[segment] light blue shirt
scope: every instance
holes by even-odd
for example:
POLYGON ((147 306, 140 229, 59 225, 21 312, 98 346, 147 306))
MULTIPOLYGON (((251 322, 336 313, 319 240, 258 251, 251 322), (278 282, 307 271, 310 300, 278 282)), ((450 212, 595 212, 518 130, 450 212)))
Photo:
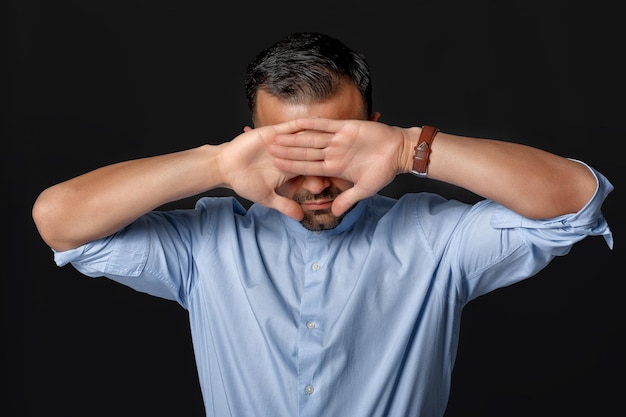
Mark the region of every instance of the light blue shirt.
POLYGON ((599 208, 613 186, 594 169, 599 187, 590 202, 578 213, 540 221, 524 218, 489 200, 470 205, 426 193, 408 194, 397 200, 378 195, 359 202, 335 230, 309 232, 297 222, 271 209, 256 204, 246 211, 233 197, 200 198, 194 210, 152 211, 114 235, 68 251, 54 253, 58 266, 69 264, 90 277, 104 276, 146 293, 176 301, 188 311, 199 376, 207 417, 298 416, 442 416, 446 407, 457 348, 462 308, 473 298, 530 277, 546 266, 554 257, 567 254, 573 244, 590 235, 603 235, 610 248, 613 238, 599 208))

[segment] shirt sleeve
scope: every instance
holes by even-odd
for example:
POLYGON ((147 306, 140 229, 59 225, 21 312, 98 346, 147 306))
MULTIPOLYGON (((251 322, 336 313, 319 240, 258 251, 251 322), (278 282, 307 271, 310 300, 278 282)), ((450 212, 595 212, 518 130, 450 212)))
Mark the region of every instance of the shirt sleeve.
POLYGON ((576 161, 588 167, 595 176, 597 183, 596 191, 588 203, 578 212, 549 219, 535 220, 521 216, 504 207, 500 206, 494 211, 490 224, 495 228, 503 229, 508 228, 520 228, 528 230, 527 238, 529 242, 541 249, 552 253, 557 256, 566 254, 573 243, 577 242, 588 236, 603 236, 609 248, 613 249, 613 237, 607 222, 601 212, 602 204, 614 187, 602 174, 580 161, 576 161), (546 241, 551 243, 545 246, 546 241))
POLYGON ((534 220, 520 215, 487 198, 472 205, 421 194, 412 204, 416 212, 417 226, 421 231, 425 245, 422 250, 429 255, 439 282, 454 286, 457 302, 463 304, 491 291, 510 285, 535 275, 549 264, 554 257, 568 254, 574 244, 589 236, 603 236, 610 249, 613 244, 612 234, 601 212, 601 206, 613 187, 603 175, 586 165, 594 175, 597 181, 596 191, 584 207, 577 212, 547 219, 534 220))
POLYGON ((196 272, 194 256, 199 253, 205 255, 213 250, 209 247, 216 244, 215 233, 216 218, 233 218, 234 213, 244 210, 237 201, 232 198, 221 199, 206 197, 199 200, 195 209, 150 212, 111 236, 93 241, 74 249, 54 252, 54 260, 59 267, 70 264, 81 273, 90 277, 106 277, 141 292, 167 299, 176 301, 186 308, 189 294, 195 282, 196 272))

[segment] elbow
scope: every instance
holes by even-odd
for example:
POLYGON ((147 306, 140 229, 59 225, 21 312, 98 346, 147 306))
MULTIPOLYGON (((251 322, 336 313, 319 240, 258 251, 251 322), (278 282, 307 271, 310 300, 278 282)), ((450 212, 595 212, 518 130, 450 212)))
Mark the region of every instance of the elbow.
POLYGON ((563 199, 569 205, 563 210, 567 213, 574 213, 580 211, 592 199, 598 188, 598 182, 595 176, 588 167, 576 162, 579 175, 572 180, 569 187, 561 187, 566 190, 566 195, 569 196, 569 201, 564 194, 563 199))
POLYGON ((46 189, 37 198, 34 203, 31 211, 31 215, 37 230, 43 241, 50 247, 55 250, 65 250, 72 249, 63 243, 63 239, 61 234, 62 230, 60 216, 59 217, 60 210, 52 189, 46 189))

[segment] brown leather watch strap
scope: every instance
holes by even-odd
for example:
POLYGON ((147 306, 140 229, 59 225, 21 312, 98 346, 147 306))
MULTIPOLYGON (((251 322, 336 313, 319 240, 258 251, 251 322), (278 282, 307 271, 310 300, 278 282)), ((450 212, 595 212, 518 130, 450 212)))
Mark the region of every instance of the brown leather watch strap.
POLYGON ((422 129, 418 142, 415 148, 415 152, 412 171, 410 172, 414 175, 421 177, 426 177, 427 175, 430 154, 433 140, 439 129, 434 127, 424 125, 422 129))

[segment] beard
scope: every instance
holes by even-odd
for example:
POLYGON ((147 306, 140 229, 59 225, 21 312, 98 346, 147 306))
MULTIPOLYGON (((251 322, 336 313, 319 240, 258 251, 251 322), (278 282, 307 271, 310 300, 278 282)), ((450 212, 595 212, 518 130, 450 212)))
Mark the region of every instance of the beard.
MULTIPOLYGON (((340 216, 336 216, 332 213, 331 208, 325 209, 310 211, 305 211, 303 219, 300 222, 302 226, 309 230, 314 231, 327 230, 335 228, 350 210, 347 211, 340 216)), ((294 195, 293 200, 300 204, 306 203, 307 201, 335 199, 342 192, 338 187, 326 188, 321 194, 314 194, 304 191, 298 193, 294 195)))

